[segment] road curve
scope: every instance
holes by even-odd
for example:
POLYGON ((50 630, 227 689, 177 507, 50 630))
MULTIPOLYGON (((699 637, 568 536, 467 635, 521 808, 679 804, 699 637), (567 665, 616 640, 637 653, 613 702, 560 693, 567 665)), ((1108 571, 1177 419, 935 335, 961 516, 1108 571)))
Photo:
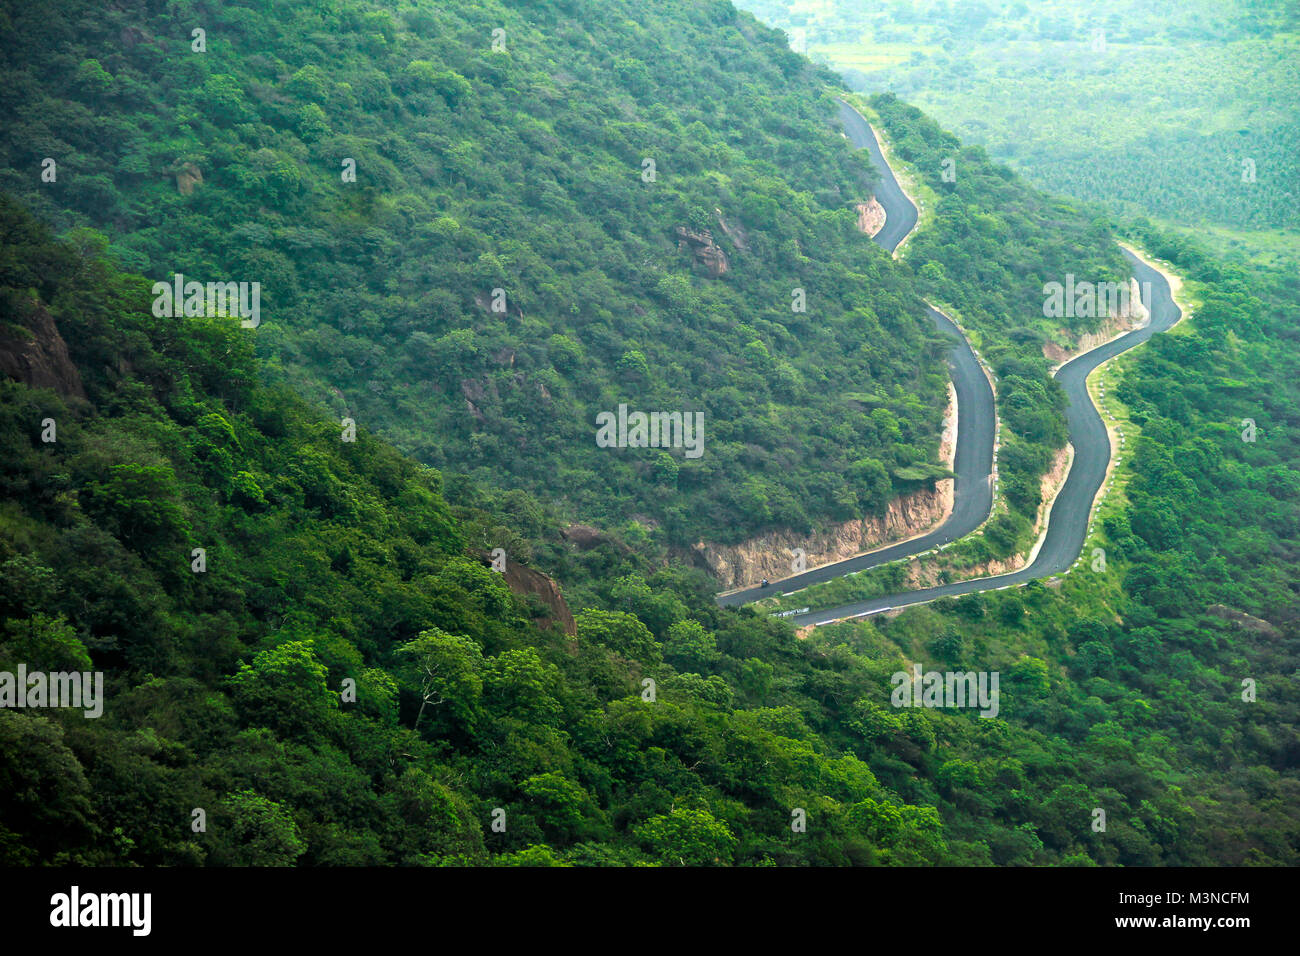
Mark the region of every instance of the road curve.
POLYGON ((1055 374, 1068 396, 1067 421, 1074 458, 1069 474, 1052 507, 1045 537, 1033 561, 1021 570, 1001 575, 974 579, 870 599, 847 605, 789 617, 796 625, 819 624, 925 602, 944 597, 1015 586, 1069 569, 1079 556, 1087 536, 1092 505, 1108 470, 1111 451, 1109 436, 1100 415, 1086 392, 1086 378, 1098 365, 1172 327, 1182 317, 1165 276, 1125 249, 1125 254, 1142 289, 1142 302, 1151 315, 1147 324, 1079 356, 1062 366, 1055 374))
POLYGON ((880 176, 874 196, 886 212, 886 222, 872 240, 893 254, 903 240, 917 225, 919 211, 903 191, 885 157, 873 130, 862 115, 843 100, 839 100, 839 116, 846 135, 854 147, 867 150, 872 164, 880 176))
MULTIPOLYGON (((954 341, 947 359, 956 395, 957 431, 954 459, 954 504, 951 514, 941 525, 922 535, 849 558, 821 566, 770 584, 767 588, 753 587, 720 594, 716 601, 722 606, 733 606, 809 586, 915 554, 955 541, 979 527, 988 517, 992 504, 992 457, 995 438, 996 408, 992 388, 969 343, 952 320, 937 309, 926 307, 937 328, 954 341)), ((867 121, 841 100, 840 116, 852 145, 868 150, 872 164, 881 175, 875 196, 886 212, 886 222, 873 241, 892 253, 917 223, 917 210, 900 187, 867 121)))
MULTIPOLYGON (((1086 389, 1086 379, 1097 366, 1172 327, 1182 317, 1166 276, 1123 248, 1141 289, 1141 299, 1149 315, 1147 323, 1067 362, 1053 373, 1068 398, 1066 414, 1069 437, 1074 453, 1069 473, 1051 508, 1045 533, 1031 563, 1018 571, 893 594, 786 618, 798 626, 819 625, 954 596, 1022 585, 1036 579, 1067 571, 1077 562, 1087 537, 1093 504, 1110 465, 1110 436, 1086 389)), ((948 317, 931 307, 931 316, 941 330, 957 339, 949 358, 958 399, 958 435, 954 469, 957 475, 953 515, 938 528, 916 538, 805 572, 763 589, 753 588, 718 596, 720 605, 737 605, 838 577, 929 549, 967 534, 985 521, 991 507, 991 468, 995 426, 995 406, 990 386, 964 337, 948 317)), ((892 253, 916 224, 918 213, 897 182, 868 123, 842 100, 839 113, 851 143, 867 150, 881 178, 876 197, 886 211, 886 223, 874 240, 892 253)))

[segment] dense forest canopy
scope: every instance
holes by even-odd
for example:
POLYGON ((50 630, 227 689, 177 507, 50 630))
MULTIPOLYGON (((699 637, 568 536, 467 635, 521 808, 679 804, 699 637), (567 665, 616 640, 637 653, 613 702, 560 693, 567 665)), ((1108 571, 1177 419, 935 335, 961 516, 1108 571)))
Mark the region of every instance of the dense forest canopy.
POLYGON ((834 78, 787 51, 783 38, 722 2, 326 3, 290 0, 273 4, 7 4, 0 104, 13 119, 0 134, 0 670, 95 670, 106 676, 103 713, 0 706, 0 863, 27 865, 1295 865, 1300 859, 1297 632, 1300 627, 1300 283, 1294 274, 1223 261, 1183 234, 1052 200, 892 95, 865 104, 934 199, 904 257, 894 262, 858 233, 852 204, 870 194, 869 168, 837 136, 834 78), (759 611, 717 607, 710 577, 667 558, 644 529, 734 536, 880 509, 934 456, 946 374, 920 303, 928 296, 956 312, 996 369, 1010 442, 1029 460, 1060 448, 1060 397, 1048 387, 1041 282, 1064 273, 1117 275, 1116 233, 1171 263, 1197 308, 1183 324, 1123 358, 1116 398, 1136 427, 1126 495, 1105 517, 1107 572, 948 601, 803 633, 759 611), (702 408, 711 426, 702 460, 595 456, 593 415, 630 395, 645 408, 702 408), (263 323, 156 313, 152 283, 174 275, 263 283, 263 323), (915 666, 1000 673, 998 714, 894 705, 894 676, 915 666), (716 276, 678 243, 677 226, 711 233, 729 266, 716 276), (504 281, 512 311, 495 315, 474 297, 504 281), (789 311, 796 277, 816 307, 789 311), (205 26, 207 53, 192 53, 191 23, 205 26), (357 159, 357 182, 340 178, 340 156, 357 159), (955 183, 936 175, 948 155, 960 163, 955 183), (640 179, 645 156, 658 157, 656 183, 640 179), (885 475, 865 494, 851 476, 885 475))
MULTIPOLYGON (((1128 516, 1111 527, 1121 587, 980 595, 796 639, 788 624, 713 606, 706 581, 652 567, 609 544, 563 564, 590 599, 571 638, 464 547, 478 512, 450 513, 437 476, 361 431, 355 443, 282 388, 263 387, 246 331, 229 322, 152 319, 147 280, 120 273, 93 236, 75 232, 61 245, 8 200, 0 208, 4 318, 40 330, 47 315, 68 338, 86 398, 4 383, 3 634, 0 669, 102 667, 110 677, 104 717, 0 710, 0 852, 7 863, 574 863, 1295 863, 1296 492, 1295 350, 1281 367, 1256 361, 1267 348, 1295 339, 1294 281, 1261 288, 1164 236, 1143 238, 1215 288, 1197 333, 1136 364, 1130 392, 1149 429, 1135 466, 1148 483, 1128 516), (999 720, 949 711, 890 708, 890 675, 914 660, 1003 672, 999 720), (1266 440, 1246 446, 1216 420, 1239 415, 1244 402, 1257 413, 1266 440), (1100 840, 1088 829, 1093 807, 1109 807, 1111 830, 1100 840), (1260 682, 1258 703, 1235 704, 1242 674, 1260 682), (1232 621, 1209 613, 1218 601, 1259 616, 1232 621), (203 836, 189 829, 195 807, 213 821, 203 836), (795 807, 812 822, 803 835, 788 826, 795 807), (195 543, 208 553, 205 573, 191 569, 195 543), (44 420, 57 422, 57 442, 42 442, 44 420), (1265 554, 1279 555, 1275 572, 1260 573, 1265 554)), ((480 501, 525 533, 555 540, 555 516, 486 495, 480 501)))
MULTIPOLYGON (((7 26, 25 41, 5 48, 0 103, 11 120, 0 133, 0 183, 51 222, 102 230, 118 263, 155 280, 260 281, 263 321, 256 340, 274 375, 434 467, 562 500, 568 515, 676 546, 880 514, 897 495, 935 478, 946 374, 910 269, 895 266, 856 229, 855 204, 871 197, 874 172, 841 138, 830 104, 839 79, 789 52, 780 36, 720 0, 674 4, 669 12, 631 1, 390 5, 359 0, 332 4, 11 4, 7 26), (707 453, 595 447, 595 417, 623 404, 634 410, 703 412, 707 453), (708 233, 718 252, 701 255, 677 230, 708 233), (56 161, 56 182, 41 179, 45 158, 56 161)), ((1018 269, 1019 294, 981 305, 989 330, 1020 328, 1042 281, 1118 265, 1104 230, 1091 230, 1085 215, 1043 201, 1017 182, 992 195, 966 188, 963 235, 1018 269), (971 218, 1015 216, 1022 243, 1007 245, 971 218)))

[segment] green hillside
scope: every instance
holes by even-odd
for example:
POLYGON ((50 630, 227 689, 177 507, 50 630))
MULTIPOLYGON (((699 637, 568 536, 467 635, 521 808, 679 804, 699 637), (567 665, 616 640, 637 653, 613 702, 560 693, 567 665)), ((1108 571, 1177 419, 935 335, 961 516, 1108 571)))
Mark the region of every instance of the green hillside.
POLYGON ((0 670, 96 668, 107 672, 104 714, 0 709, 0 860, 9 864, 741 864, 1296 863, 1294 763, 1296 597, 1285 573, 1259 574, 1259 553, 1296 554, 1296 429, 1284 421, 1300 376, 1289 365, 1266 377, 1257 354, 1288 339, 1296 316, 1263 285, 1260 318, 1219 344, 1244 302, 1237 277, 1174 245, 1160 250, 1222 288, 1193 337, 1162 338, 1129 387, 1149 431, 1136 466, 1147 485, 1131 513, 1108 528, 1117 550, 1111 585, 978 596, 797 639, 787 624, 713 606, 706 581, 653 569, 609 544, 562 560, 584 601, 569 637, 549 606, 513 592, 465 543, 485 520, 505 521, 545 548, 558 530, 546 507, 479 495, 496 515, 447 508, 438 477, 361 431, 355 442, 281 388, 261 386, 247 331, 228 320, 154 320, 147 280, 119 273, 93 236, 75 232, 60 246, 9 200, 0 205, 0 303, 9 330, 53 355, 50 321, 65 336, 74 368, 51 389, 4 382, 0 426, 6 449, 0 540, 0 670), (959 712, 889 708, 891 675, 912 661, 1002 670, 999 720, 959 712), (1265 440, 1245 446, 1225 427, 1211 439, 1178 437, 1204 419, 1237 415, 1254 407, 1265 440), (1261 517, 1206 560, 1222 529, 1246 512, 1261 517), (1180 486, 1230 488, 1213 511, 1180 486), (1205 613, 1218 601, 1259 616, 1241 624, 1205 613), (1259 681, 1259 703, 1234 705, 1243 674, 1259 681), (1089 830, 1094 806, 1111 814, 1107 836, 1089 830), (796 808, 810 821, 801 834, 789 827, 796 808))
POLYGON ((1127 213, 1159 216, 1171 224, 1210 229, 1223 247, 1259 252, 1276 261, 1300 262, 1300 204, 1298 198, 1300 129, 1294 105, 1300 97, 1300 7, 1268 0, 1102 0, 1084 5, 1066 0, 987 0, 962 4, 939 0, 898 0, 877 4, 853 0, 743 0, 738 5, 799 40, 812 58, 841 70, 852 87, 871 93, 890 91, 923 109, 944 126, 1051 192, 1113 205, 1127 213), (1276 243, 1287 243, 1290 253, 1279 257, 1276 243))
MULTIPOLYGON (((75 3, 9 5, 5 27, 26 41, 5 47, 0 105, 12 119, 0 133, 0 183, 48 221, 104 231, 117 262, 154 280, 260 281, 263 318, 256 340, 272 374, 341 416, 348 415, 432 466, 559 499, 569 516, 681 546, 876 514, 935 464, 946 376, 910 277, 856 231, 853 205, 871 195, 872 169, 838 135, 828 73, 789 53, 779 35, 722 2, 700 0, 659 10, 626 0, 597 3, 380 4, 361 2, 170 6, 75 3), (706 451, 596 448, 595 416, 625 403, 633 410, 704 412, 706 451), (725 260, 684 251, 678 229, 708 230, 725 260), (204 52, 195 52, 188 22, 204 27, 204 52), (43 159, 55 159, 56 182, 42 181, 43 159), (344 160, 355 160, 355 182, 345 182, 344 160), (792 311, 798 289, 807 311, 792 311)), ((1117 262, 1104 234, 1086 231, 1086 217, 1054 208, 1034 226, 1062 253, 1042 273, 1089 273, 1094 259, 1117 262)), ((1027 256, 1022 307, 1043 284, 1027 256)), ((993 323, 1023 324, 992 304, 993 323)))
POLYGON ((864 106, 935 199, 904 256, 895 262, 857 231, 853 204, 871 192, 868 168, 835 130, 835 78, 787 51, 783 38, 722 2, 638 5, 625 0, 280 3, 6 4, 0 56, 0 346, 0 865, 35 866, 773 866, 1293 866, 1300 862, 1300 658, 1300 283, 1295 274, 1217 258, 1193 237, 1044 195, 904 101, 886 94, 864 106), (1064 438, 1042 345, 1062 331, 1042 317, 1042 284, 1068 274, 1119 277, 1115 233, 1141 245, 1186 279, 1195 314, 1116 362, 1113 396, 1135 427, 1123 490, 1102 516, 1105 568, 805 632, 751 608, 719 608, 715 581, 662 546, 875 513, 934 464, 947 375, 921 299, 953 309, 996 372, 1004 426, 1005 548, 1024 536, 1034 475, 1064 438), (595 414, 618 406, 706 412, 705 456, 595 447, 595 414), (262 282, 262 320, 157 314, 153 284, 178 272, 206 281, 262 282), (898 706, 894 683, 914 667, 1001 675, 996 717, 965 708, 898 706), (4 678, 19 671, 102 673, 102 712, 12 705, 4 678), (677 227, 710 232, 727 260, 678 248, 677 227), (510 312, 491 312, 492 289, 506 288, 510 312), (805 288, 809 311, 791 312, 791 288, 805 288))

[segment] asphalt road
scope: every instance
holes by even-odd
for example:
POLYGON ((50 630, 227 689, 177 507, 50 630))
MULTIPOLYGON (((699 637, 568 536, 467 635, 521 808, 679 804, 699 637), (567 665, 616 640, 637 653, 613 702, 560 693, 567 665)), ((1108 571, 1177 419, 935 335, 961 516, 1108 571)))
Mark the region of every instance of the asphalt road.
POLYGON ((1067 419, 1070 439, 1075 451, 1073 464, 1052 508, 1044 541, 1033 561, 1020 571, 895 594, 788 618, 797 625, 818 624, 958 595, 1022 585, 1032 580, 1066 571, 1079 561, 1077 573, 1090 573, 1090 556, 1079 557, 1087 536, 1092 504, 1105 476, 1111 453, 1109 438, 1101 417, 1086 392, 1086 378, 1098 365, 1172 327, 1182 316, 1164 276, 1125 250, 1124 254, 1143 289, 1142 301, 1151 313, 1148 324, 1073 359, 1054 374, 1068 396, 1067 419))
POLYGON ((845 102, 839 100, 839 115, 846 135, 855 148, 867 149, 872 164, 879 174, 880 180, 874 196, 886 212, 886 223, 873 239, 876 243, 892 253, 917 224, 918 211, 902 190, 892 170, 884 158, 881 148, 869 124, 860 114, 845 102))
MULTIPOLYGON (((992 503, 992 459, 995 436, 995 401, 991 386, 967 340, 952 321, 940 311, 929 306, 930 315, 937 328, 954 341, 947 358, 957 398, 958 423, 954 465, 954 506, 950 517, 938 527, 920 536, 848 559, 817 567, 769 584, 768 588, 752 587, 718 596, 718 604, 735 606, 853 573, 952 542, 978 528, 988 516, 992 503)), ((886 212, 886 224, 873 240, 891 253, 917 223, 917 210, 899 186, 868 123, 854 110, 841 102, 841 118, 853 146, 867 149, 881 179, 875 195, 886 212)))
MULTIPOLYGON (((1098 365, 1172 327, 1181 316, 1165 277, 1124 249, 1142 290, 1142 300, 1151 315, 1147 324, 1069 361, 1054 373, 1068 397, 1067 424, 1074 455, 1070 471, 1052 507, 1045 536, 1033 562, 1019 571, 895 594, 789 617, 795 625, 821 624, 963 594, 1017 586, 1079 566, 1090 573, 1081 556, 1093 504, 1108 469, 1111 454, 1110 439, 1100 415, 1086 392, 1086 378, 1098 365)), ((753 588, 718 596, 719 604, 736 605, 839 577, 942 545, 968 534, 985 520, 991 507, 991 471, 996 411, 991 389, 968 343, 949 319, 931 307, 931 315, 938 328, 957 339, 948 359, 958 397, 958 435, 954 470, 957 475, 953 513, 943 525, 925 535, 775 582, 767 588, 753 588)), ((840 116, 852 144, 866 149, 882 178, 876 196, 886 212, 886 223, 874 241, 892 252, 917 223, 917 211, 897 183, 868 124, 855 110, 841 102, 840 116)))

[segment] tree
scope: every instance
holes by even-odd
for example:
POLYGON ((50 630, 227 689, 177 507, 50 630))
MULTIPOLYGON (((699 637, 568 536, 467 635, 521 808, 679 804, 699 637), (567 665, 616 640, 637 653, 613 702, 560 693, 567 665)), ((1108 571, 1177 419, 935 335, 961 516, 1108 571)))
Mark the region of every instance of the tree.
POLYGON ((248 724, 270 728, 286 735, 316 738, 327 724, 328 715, 338 707, 339 696, 326 685, 327 669, 315 656, 312 641, 290 641, 258 653, 250 664, 242 664, 230 681, 235 702, 248 724))
POLYGON ((402 645, 398 650, 400 672, 409 688, 414 689, 421 702, 413 724, 417 731, 428 707, 444 708, 447 722, 472 734, 480 710, 483 693, 483 656, 480 646, 470 639, 434 628, 424 631, 414 640, 402 645))
POLYGON ((583 836, 584 825, 597 812, 588 793, 580 786, 556 771, 527 777, 519 786, 525 805, 541 825, 550 842, 560 844, 583 836))
POLYGON ((293 865, 306 849, 306 845, 290 812, 282 805, 250 790, 244 790, 229 795, 220 805, 209 836, 214 844, 212 864, 228 866, 284 867, 293 865))
POLYGON ((656 642, 652 633, 635 615, 621 611, 606 611, 595 609, 583 609, 576 617, 579 641, 600 643, 627 658, 647 663, 658 662, 661 658, 661 645, 656 642))
POLYGON ((560 867, 569 865, 561 860, 552 849, 544 844, 530 844, 522 849, 511 853, 498 855, 494 861, 497 865, 523 867, 560 867))
POLYGON ((634 832, 647 851, 664 865, 679 866, 709 866, 730 865, 739 843, 728 827, 705 809, 674 808, 669 813, 656 815, 636 827, 634 832))
POLYGON ((93 832, 94 812, 91 801, 91 789, 80 762, 64 742, 62 728, 46 717, 6 709, 0 710, 0 789, 7 796, 0 804, 0 861, 7 865, 30 865, 54 859, 57 853, 78 849, 93 832))
POLYGON ((516 719, 543 726, 554 726, 561 714, 561 706, 555 695, 565 683, 554 665, 543 661, 535 648, 526 647, 508 650, 487 660, 484 669, 484 684, 485 696, 497 713, 508 715, 516 719))
POLYGON ((188 536, 189 528, 173 469, 168 465, 142 465, 134 463, 113 464, 105 481, 91 483, 86 494, 86 509, 101 520, 104 527, 137 553, 147 554, 155 560, 163 559, 163 550, 176 547, 188 536))
POLYGON ((714 636, 695 620, 677 621, 670 626, 665 644, 665 656, 668 661, 681 670, 703 673, 709 672, 719 659, 719 655, 714 636))

